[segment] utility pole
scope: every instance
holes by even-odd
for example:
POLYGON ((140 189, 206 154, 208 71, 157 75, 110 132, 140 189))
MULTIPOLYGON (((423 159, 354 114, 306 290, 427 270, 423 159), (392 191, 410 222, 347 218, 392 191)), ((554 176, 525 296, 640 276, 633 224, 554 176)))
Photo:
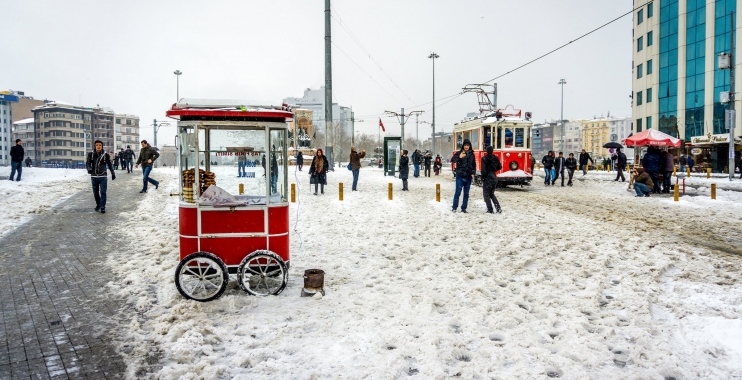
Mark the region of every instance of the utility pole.
POLYGON ((433 51, 428 58, 433 59, 433 92, 432 125, 432 151, 433 149, 432 155, 435 157, 436 153, 435 146, 436 148, 435 140, 436 142, 435 125, 435 59, 440 57, 433 51))
POLYGON ((408 117, 414 114, 416 116, 424 112, 424 111, 417 110, 419 111, 412 111, 408 114, 405 115, 404 110, 404 108, 402 108, 400 113, 398 113, 390 111, 386 111, 383 113, 388 114, 398 117, 400 119, 401 131, 401 139, 402 143, 400 143, 400 149, 402 149, 402 147, 404 139, 404 133, 405 117, 408 117))
POLYGON ((183 73, 179 70, 177 70, 173 72, 176 76, 176 104, 179 100, 179 76, 183 73))
POLYGON ((325 0, 325 127, 327 140, 325 154, 327 157, 330 169, 334 167, 334 159, 333 148, 334 136, 332 124, 333 120, 332 109, 332 78, 331 55, 331 5, 330 0, 325 0))
POLYGON ((563 79, 562 78, 558 84, 561 85, 561 107, 560 126, 561 124, 560 133, 560 151, 563 151, 563 145, 564 129, 563 120, 564 122, 563 113, 563 87, 567 82, 563 79))
POLYGON ((728 165, 729 175, 729 180, 732 181, 734 177, 734 170, 735 164, 734 160, 735 156, 734 145, 734 133, 736 125, 735 98, 735 83, 734 68, 735 64, 734 37, 735 26, 734 17, 734 11, 732 11, 730 15, 730 50, 731 54, 730 65, 730 102, 729 131, 729 161, 728 165))
POLYGON ((354 117, 354 113, 352 110, 352 106, 351 108, 351 147, 355 146, 355 133, 354 124, 355 120, 354 117))
POLYGON ((418 114, 416 114, 416 143, 419 147, 419 125, 418 114))

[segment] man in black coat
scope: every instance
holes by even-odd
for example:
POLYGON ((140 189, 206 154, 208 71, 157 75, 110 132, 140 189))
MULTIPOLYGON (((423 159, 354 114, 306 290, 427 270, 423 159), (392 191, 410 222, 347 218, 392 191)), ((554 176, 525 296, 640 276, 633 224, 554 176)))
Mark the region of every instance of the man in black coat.
POLYGON ((23 159, 25 155, 24 150, 21 139, 15 139, 15 145, 10 149, 11 163, 11 173, 9 179, 11 182, 17 171, 16 181, 20 182, 23 166, 23 159))
POLYGON ((483 156, 482 159, 481 174, 483 178, 483 194, 487 209, 487 213, 493 213, 494 211, 501 213, 501 207, 494 193, 497 185, 497 181, 496 172, 500 170, 502 166, 497 156, 493 154, 493 146, 487 146, 487 155, 483 156), (493 203, 494 205, 494 210, 493 212, 493 203))
POLYGON ((565 166, 568 172, 569 177, 567 186, 572 186, 573 184, 573 177, 574 173, 577 168, 577 161, 574 157, 574 153, 570 153, 568 158, 567 158, 565 162, 565 166))
POLYGON ((461 150, 455 153, 450 161, 455 165, 456 188, 453 201, 452 211, 456 212, 459 202, 459 198, 463 189, 464 194, 463 201, 461 205, 461 212, 466 213, 466 209, 468 204, 469 192, 472 181, 476 171, 476 164, 470 140, 466 139, 463 142, 461 150))
POLYGON ((555 159, 554 164, 554 169, 556 173, 556 175, 552 181, 552 185, 554 185, 556 181, 560 176, 561 178, 561 186, 564 187, 564 173, 566 161, 565 157, 563 156, 563 152, 559 152, 559 156, 555 159))
POLYGON ((424 157, 424 176, 429 177, 431 176, 431 172, 432 156, 430 153, 426 153, 424 157))
POLYGON ((399 178, 402 179, 403 186, 402 191, 408 191, 408 187, 409 165, 409 159, 407 155, 408 151, 402 149, 399 162, 399 178))
POLYGON ((552 151, 549 151, 547 155, 542 158, 542 164, 544 168, 545 172, 545 185, 550 185, 552 180, 552 174, 554 162, 554 157, 552 157, 552 151))
POLYGON ((616 155, 616 160, 615 158, 616 164, 617 176, 615 180, 613 181, 618 181, 619 177, 623 183, 624 181, 625 183, 625 178, 623 172, 625 169, 627 163, 627 159, 626 155, 622 152, 620 148, 617 148, 616 155))
POLYGON ((583 172, 583 176, 586 175, 588 166, 588 161, 589 161, 594 164, 593 160, 590 156, 583 148, 579 156, 579 163, 581 168, 583 172))
POLYGON ((107 174, 106 169, 110 169, 112 180, 115 180, 116 176, 114 170, 109 154, 103 151, 103 143, 98 140, 94 142, 95 149, 87 154, 86 167, 88 172, 91 176, 92 187, 96 203, 95 212, 106 213, 107 174))

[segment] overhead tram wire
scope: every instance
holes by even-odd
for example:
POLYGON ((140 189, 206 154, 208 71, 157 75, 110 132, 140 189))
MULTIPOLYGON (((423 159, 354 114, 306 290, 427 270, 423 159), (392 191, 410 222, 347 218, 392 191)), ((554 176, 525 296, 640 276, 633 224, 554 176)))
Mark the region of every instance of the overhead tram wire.
POLYGON ((332 14, 331 16, 352 39, 367 55, 367 56, 379 69, 395 86, 398 90, 404 94, 410 101, 413 101, 409 95, 391 78, 381 66, 373 57, 371 54, 349 28, 344 25, 347 24, 343 22, 341 17, 335 8, 331 5, 334 14, 338 16, 336 19, 332 14))
POLYGON ((496 77, 483 83, 489 83, 507 75, 533 63, 551 54, 564 48, 573 43, 615 22, 619 20, 628 15, 632 14, 636 11, 642 8, 648 4, 654 2, 654 0, 650 0, 628 12, 623 14, 608 22, 588 32, 571 41, 544 54, 534 59, 503 74, 496 77))
POLYGON ((363 72, 375 83, 383 90, 393 98, 400 104, 402 104, 402 102, 398 99, 385 88, 369 74, 357 63, 346 53, 333 41, 330 42, 344 55, 352 62, 363 72))

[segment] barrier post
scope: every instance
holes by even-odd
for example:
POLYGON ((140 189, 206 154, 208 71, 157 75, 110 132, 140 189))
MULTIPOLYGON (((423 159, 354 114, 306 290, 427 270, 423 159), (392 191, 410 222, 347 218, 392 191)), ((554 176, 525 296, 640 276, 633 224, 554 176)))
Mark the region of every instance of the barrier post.
POLYGON ((686 167, 687 175, 687 177, 690 177, 691 172, 690 167, 686 167))
POLYGON ((673 169, 673 175, 671 175, 676 177, 677 175, 677 169, 675 166, 673 169))
MULTIPOLYGON (((296 185, 297 184, 293 183, 291 185, 291 202, 294 203, 296 202, 296 185)), ((242 185, 240 185, 241 187, 241 191, 242 189, 242 185)))
POLYGON ((239 184, 239 194, 242 195, 244 194, 244 184, 239 184))
POLYGON ((339 201, 343 201, 343 183, 341 182, 337 185, 339 185, 339 201))
POLYGON ((677 186, 674 186, 674 200, 675 202, 679 201, 679 186, 675 185, 677 186))
POLYGON ((711 185, 711 198, 712 200, 716 200, 716 185, 717 184, 713 183, 711 185))
POLYGON ((388 183, 388 198, 389 200, 393 200, 393 185, 392 183, 388 183))
POLYGON ((440 202, 440 184, 436 184, 436 202, 440 202))
POLYGON ((708 179, 710 178, 711 170, 711 168, 707 168, 706 171, 707 176, 705 177, 708 179))

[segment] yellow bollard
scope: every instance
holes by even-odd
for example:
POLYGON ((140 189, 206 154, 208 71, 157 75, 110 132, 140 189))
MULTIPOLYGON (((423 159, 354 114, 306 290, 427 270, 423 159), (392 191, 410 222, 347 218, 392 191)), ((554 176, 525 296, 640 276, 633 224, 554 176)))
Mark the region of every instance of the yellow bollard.
POLYGON ((717 184, 713 183, 711 185, 711 198, 712 200, 716 200, 716 185, 717 184))
POLYGON ((239 184, 239 193, 240 195, 244 194, 244 184, 239 184))
POLYGON ((388 198, 389 200, 393 200, 393 185, 392 183, 388 183, 388 198))
POLYGON ((440 202, 440 184, 436 184, 436 202, 440 202))
POLYGON ((677 168, 674 167, 673 170, 673 174, 672 176, 676 177, 677 175, 677 168))
POLYGON ((707 173, 707 179, 710 178, 711 170, 711 168, 708 168, 706 169, 707 173))
POLYGON ((687 173, 687 177, 690 177, 691 171, 690 167, 687 167, 686 169, 687 173))
POLYGON ((339 200, 342 201, 343 201, 343 183, 339 183, 339 200))
POLYGON ((291 185, 291 202, 294 203, 296 202, 296 185, 297 184, 293 183, 291 185))
POLYGON ((674 187, 674 200, 675 202, 679 201, 679 186, 676 184, 674 187))

